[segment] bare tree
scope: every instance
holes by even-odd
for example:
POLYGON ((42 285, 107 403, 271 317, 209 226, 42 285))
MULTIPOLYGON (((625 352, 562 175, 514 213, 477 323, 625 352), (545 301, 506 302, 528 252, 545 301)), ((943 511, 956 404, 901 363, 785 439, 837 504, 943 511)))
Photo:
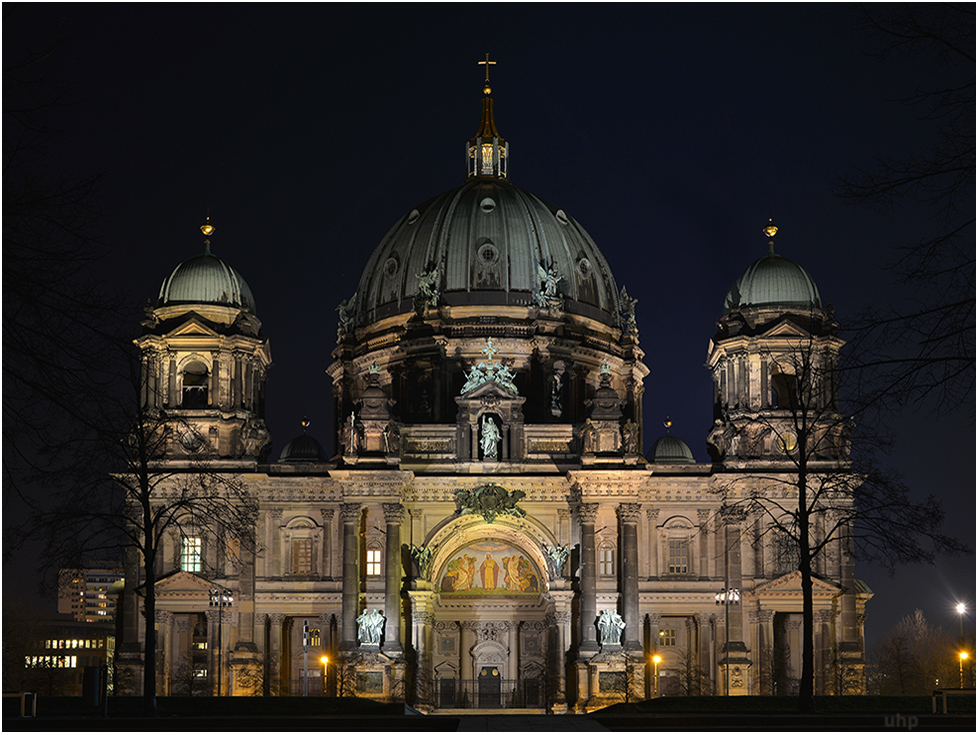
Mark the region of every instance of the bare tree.
MULTIPOLYGON (((85 429, 85 447, 102 471, 57 473, 55 491, 46 499, 31 502, 31 518, 20 536, 21 543, 29 538, 43 543, 46 552, 38 559, 42 570, 76 567, 87 558, 121 559, 127 553, 138 558, 139 579, 127 574, 126 585, 129 597, 138 590, 143 610, 131 609, 128 614, 145 618, 143 695, 146 715, 156 715, 155 586, 162 571, 162 556, 165 546, 185 537, 199 540, 199 548, 221 549, 217 563, 234 564, 242 546, 251 548, 257 504, 235 474, 212 469, 212 455, 203 436, 195 458, 178 463, 167 460, 175 454, 175 444, 191 430, 180 419, 162 410, 151 410, 131 345, 118 345, 129 353, 128 392, 114 386, 103 391, 101 383, 80 393, 90 412, 74 419, 85 429)), ((194 559, 195 571, 204 573, 214 558, 201 554, 194 559)), ((44 480, 43 470, 38 472, 35 482, 44 480)))
POLYGON ((688 649, 680 656, 670 661, 673 666, 673 675, 663 676, 664 667, 661 663, 660 670, 661 678, 660 682, 664 695, 677 696, 698 696, 710 694, 710 678, 707 672, 701 667, 696 652, 688 649))
MULTIPOLYGON (((907 489, 894 474, 877 469, 872 451, 852 452, 855 435, 853 420, 840 412, 837 400, 839 385, 835 351, 827 348, 826 342, 812 336, 795 338, 767 357, 772 365, 777 404, 752 416, 751 423, 742 428, 745 442, 761 442, 764 437, 772 438, 771 456, 776 460, 766 470, 747 473, 720 486, 726 507, 752 511, 765 519, 759 543, 774 543, 776 535, 787 541, 795 553, 801 578, 803 600, 802 665, 799 694, 800 712, 813 712, 814 679, 814 641, 813 578, 830 548, 837 552, 844 567, 843 584, 853 584, 853 555, 891 567, 904 562, 932 562, 936 555, 967 552, 967 546, 941 532, 944 515, 939 502, 931 495, 923 503, 912 500, 907 489)), ((856 610, 843 610, 845 618, 855 634, 856 610)), ((861 651, 840 650, 841 658, 861 658, 861 651)), ((843 644, 857 647, 855 639, 843 644)))
POLYGON ((916 610, 913 614, 905 617, 885 636, 880 640, 872 653, 874 661, 880 672, 880 695, 929 695, 936 685, 956 688, 959 684, 958 660, 956 648, 952 637, 946 632, 929 624, 920 610, 916 610))
POLYGON ((851 349, 863 379, 860 394, 865 405, 880 411, 933 399, 939 410, 973 403, 975 376, 975 7, 969 4, 919 4, 868 6, 864 23, 875 45, 874 51, 881 61, 904 57, 928 73, 928 83, 910 92, 902 102, 918 112, 919 126, 931 137, 924 147, 901 157, 878 154, 872 165, 842 179, 835 192, 846 203, 888 209, 916 207, 930 216, 928 233, 917 242, 906 243, 890 269, 907 291, 907 299, 889 306, 871 308, 852 326, 851 349))

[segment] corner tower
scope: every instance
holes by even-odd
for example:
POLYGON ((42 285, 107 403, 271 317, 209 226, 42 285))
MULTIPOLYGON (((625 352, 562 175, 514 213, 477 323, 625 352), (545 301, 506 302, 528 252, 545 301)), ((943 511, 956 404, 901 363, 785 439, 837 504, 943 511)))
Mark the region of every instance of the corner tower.
POLYGON ((837 325, 829 308, 824 308, 816 284, 803 267, 775 253, 774 240, 777 230, 770 220, 763 231, 769 238, 768 253, 746 269, 725 297, 724 314, 709 345, 708 364, 714 379, 714 424, 708 437, 708 451, 714 461, 784 458, 796 451, 801 419, 810 423, 805 432, 817 442, 809 450, 816 459, 844 459, 848 452, 837 407, 836 365, 843 341, 837 337, 837 325))
POLYGON ((264 420, 265 379, 271 362, 268 340, 262 334, 251 290, 238 272, 210 252, 210 237, 215 230, 208 219, 200 228, 205 237, 203 254, 180 263, 162 283, 155 307, 147 304, 143 335, 136 340, 142 363, 141 399, 145 408, 166 418, 174 436, 167 449, 167 459, 191 459, 198 455, 229 459, 263 460, 271 442, 264 420))

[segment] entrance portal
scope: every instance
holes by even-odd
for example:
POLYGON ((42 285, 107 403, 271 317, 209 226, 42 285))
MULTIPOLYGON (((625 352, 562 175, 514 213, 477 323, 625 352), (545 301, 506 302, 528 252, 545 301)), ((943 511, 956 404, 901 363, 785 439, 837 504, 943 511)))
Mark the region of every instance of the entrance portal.
POLYGON ((501 680, 499 668, 491 666, 485 666, 481 668, 478 680, 479 708, 497 708, 501 707, 501 680))

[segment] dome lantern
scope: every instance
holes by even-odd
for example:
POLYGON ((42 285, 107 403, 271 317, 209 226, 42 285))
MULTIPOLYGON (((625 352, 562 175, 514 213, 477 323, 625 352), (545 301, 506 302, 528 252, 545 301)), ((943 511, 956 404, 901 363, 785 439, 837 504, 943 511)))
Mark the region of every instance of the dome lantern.
POLYGON ((492 91, 489 80, 489 67, 497 63, 490 60, 487 52, 485 60, 477 62, 481 65, 485 65, 486 70, 484 83, 480 127, 476 134, 467 144, 468 178, 483 177, 507 179, 508 143, 497 131, 493 114, 493 101, 490 95, 492 91))

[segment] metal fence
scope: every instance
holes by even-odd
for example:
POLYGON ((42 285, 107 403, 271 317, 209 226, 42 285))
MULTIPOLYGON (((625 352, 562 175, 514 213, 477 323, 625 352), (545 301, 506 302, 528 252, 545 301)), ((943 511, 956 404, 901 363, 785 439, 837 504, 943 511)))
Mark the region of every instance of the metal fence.
POLYGON ((545 707, 543 679, 529 678, 527 679, 495 679, 488 681, 474 680, 441 679, 436 681, 436 696, 437 706, 441 709, 482 709, 541 708, 545 707))

